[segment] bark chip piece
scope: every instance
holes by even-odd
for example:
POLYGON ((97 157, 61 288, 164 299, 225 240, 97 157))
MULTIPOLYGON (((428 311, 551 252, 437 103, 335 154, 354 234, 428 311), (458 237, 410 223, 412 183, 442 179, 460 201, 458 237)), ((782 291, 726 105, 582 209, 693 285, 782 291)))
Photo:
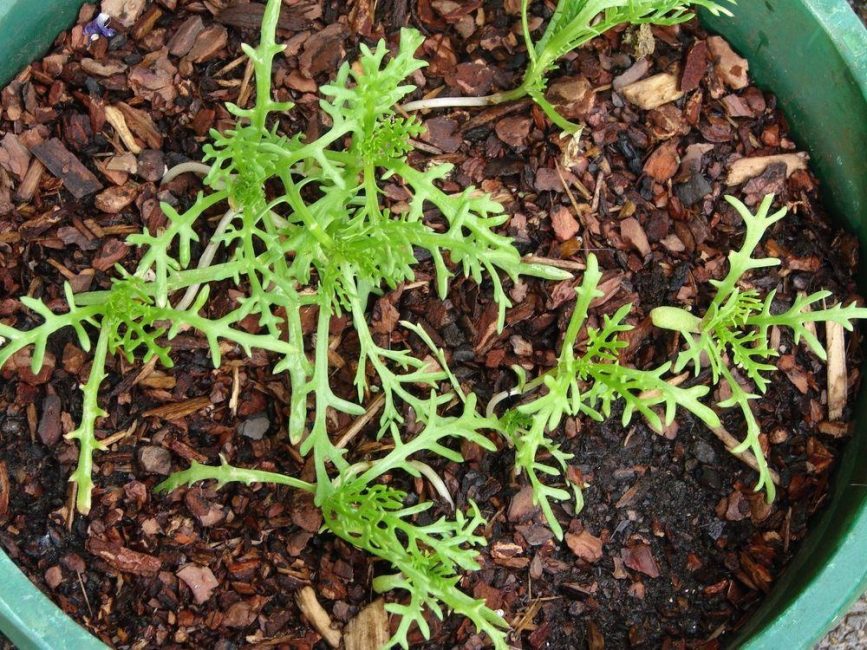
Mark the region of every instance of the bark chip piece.
POLYGON ((212 25, 198 34, 194 44, 188 54, 186 58, 195 63, 201 63, 215 58, 221 49, 225 47, 228 42, 228 31, 221 25, 212 25))
POLYGON ((539 507, 533 504, 533 492, 531 487, 524 487, 512 497, 509 506, 507 516, 508 520, 513 523, 518 523, 525 522, 540 512, 539 507))
POLYGON ((390 637, 388 622, 388 616, 385 610, 383 599, 378 599, 364 609, 346 625, 344 637, 344 646, 346 650, 371 650, 385 647, 390 637))
POLYGON ((49 394, 43 399, 42 406, 42 413, 37 430, 37 432, 42 443, 49 447, 55 445, 60 439, 62 432, 60 417, 61 415, 61 399, 55 394, 49 394))
POLYGON ((652 578, 659 577, 659 568, 652 554, 650 546, 644 543, 640 543, 633 546, 621 549, 621 556, 626 567, 644 574, 652 578))
MULTIPOLYGON (((278 28, 283 30, 296 31, 306 29, 312 21, 321 16, 321 3, 317 0, 301 0, 294 2, 292 6, 284 5, 281 9, 278 21, 278 28)), ((216 16, 216 20, 223 24, 243 29, 259 30, 266 5, 259 3, 232 3, 216 16)))
POLYGON ((557 237, 561 241, 565 241, 573 238, 579 232, 580 227, 568 208, 560 206, 551 216, 552 226, 557 237))
POLYGON ((188 18, 178 29, 171 38, 167 44, 171 55, 181 57, 189 53, 199 35, 204 29, 204 24, 200 16, 196 15, 188 18))
POLYGON ((593 535, 586 529, 579 533, 567 533, 565 536, 566 542, 572 552, 579 558, 589 563, 594 563, 598 561, 602 558, 603 553, 602 549, 603 545, 601 539, 593 535))
POLYGON ((828 408, 828 419, 832 421, 841 420, 847 399, 847 390, 848 386, 846 365, 845 332, 843 326, 835 322, 829 321, 825 324, 827 356, 828 408))
POLYGON ((777 162, 782 162, 786 164, 786 177, 791 176, 795 171, 807 169, 808 154, 802 152, 765 156, 758 156, 741 158, 733 162, 730 167, 726 182, 728 186, 738 185, 762 173, 771 165, 777 162))
POLYGON ((680 161, 677 151, 678 142, 675 138, 665 142, 656 149, 648 158, 643 167, 644 172, 658 182, 663 183, 673 177, 678 172, 680 161))
POLYGON ((621 92, 626 100, 646 110, 654 109, 680 98, 685 94, 679 88, 679 81, 676 75, 669 73, 661 73, 633 83, 623 87, 621 92))
POLYGON ((28 170, 31 154, 14 133, 6 133, 0 143, 0 167, 2 167, 19 178, 19 180, 23 180, 28 170))
POLYGON ((31 148, 32 153, 41 161, 50 172, 61 180, 68 191, 77 199, 81 199, 104 188, 95 175, 91 172, 67 149, 59 139, 52 138, 31 148))
POLYGON ((196 603, 201 605, 210 599, 214 589, 220 584, 214 575, 210 568, 190 564, 178 571, 176 575, 189 587, 193 594, 196 603))
POLYGON ((697 88, 703 78, 707 68, 707 57, 708 47, 706 41, 700 40, 694 43, 687 53, 680 82, 680 89, 684 92, 689 92, 697 88))
POLYGON ((103 212, 111 214, 117 214, 121 212, 135 201, 139 193, 139 188, 134 184, 129 184, 112 187, 102 192, 96 196, 94 204, 97 209, 103 212))
POLYGON ((94 555, 99 557, 120 572, 146 576, 155 576, 162 567, 161 561, 156 557, 129 549, 115 542, 111 542, 95 537, 90 537, 86 543, 87 550, 94 555))
POLYGON ((745 59, 737 55, 723 38, 719 36, 712 36, 707 39, 708 47, 715 60, 715 73, 724 84, 735 90, 745 88, 749 83, 748 73, 749 65, 745 59))
POLYGON ((330 617, 318 600, 315 592, 310 586, 306 586, 297 592, 296 599, 299 608, 304 616, 329 645, 336 648, 340 645, 342 635, 340 631, 332 627, 330 617))
POLYGON ((621 236, 645 257, 650 254, 651 248, 645 232, 643 228, 635 217, 630 217, 620 222, 621 236))
POLYGON ((105 272, 112 268, 114 265, 125 257, 129 251, 129 247, 122 241, 118 239, 111 238, 104 241, 100 249, 92 263, 93 268, 101 272, 105 272))
POLYGON ((9 477, 7 467, 4 461, 0 460, 0 519, 4 518, 8 512, 10 489, 9 477))
POLYGON ((131 27, 144 11, 146 0, 102 0, 101 6, 101 10, 115 20, 127 27, 131 27))

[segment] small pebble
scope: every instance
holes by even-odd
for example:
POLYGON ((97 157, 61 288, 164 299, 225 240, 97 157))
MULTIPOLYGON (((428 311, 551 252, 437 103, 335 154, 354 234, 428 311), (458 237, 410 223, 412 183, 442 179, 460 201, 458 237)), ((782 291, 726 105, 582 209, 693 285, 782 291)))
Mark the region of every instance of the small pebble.
POLYGON ((240 424, 238 431, 242 436, 255 440, 261 440, 267 432, 270 427, 270 422, 267 416, 263 414, 258 414, 246 420, 240 424))
POLYGON ((171 471, 171 454, 168 450, 161 447, 153 446, 145 446, 140 449, 138 453, 138 460, 143 472, 164 475, 169 475, 171 471))

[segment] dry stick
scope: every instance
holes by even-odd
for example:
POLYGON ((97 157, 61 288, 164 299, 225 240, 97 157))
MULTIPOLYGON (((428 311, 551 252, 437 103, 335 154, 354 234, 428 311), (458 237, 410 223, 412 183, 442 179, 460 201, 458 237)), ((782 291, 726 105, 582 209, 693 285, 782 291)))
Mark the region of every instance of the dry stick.
MULTIPOLYGON (((759 464, 754 454, 747 450, 739 453, 735 453, 731 450, 742 443, 730 434, 723 426, 710 429, 724 444, 729 452, 754 470, 760 472, 759 464)), ((776 471, 768 466, 767 470, 774 484, 780 486, 780 476, 776 471)))
POLYGON ((101 441, 102 445, 107 448, 132 434, 136 429, 139 423, 137 419, 126 429, 115 433, 107 437, 101 441))
POLYGON ((385 396, 381 392, 373 401, 362 416, 358 417, 346 430, 335 445, 336 448, 341 449, 345 448, 351 440, 355 438, 360 433, 364 427, 372 421, 376 415, 382 408, 385 402, 385 396))
POLYGON ((336 648, 340 645, 342 635, 341 631, 333 628, 330 617, 318 601, 315 591, 309 586, 305 586, 296 593, 296 601, 300 610, 304 616, 329 645, 336 648))
POLYGON ((569 271, 582 271, 586 269, 586 264, 583 262, 572 261, 533 255, 528 255, 522 258, 522 261, 531 264, 541 264, 551 266, 569 271))

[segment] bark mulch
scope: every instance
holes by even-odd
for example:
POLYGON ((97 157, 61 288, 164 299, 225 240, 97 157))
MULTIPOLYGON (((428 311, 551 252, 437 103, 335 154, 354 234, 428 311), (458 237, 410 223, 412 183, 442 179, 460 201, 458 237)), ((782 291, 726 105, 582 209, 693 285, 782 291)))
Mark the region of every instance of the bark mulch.
MULTIPOLYGON (((6 364, 0 389, 0 546, 63 610, 115 647, 325 647, 297 608, 296 593, 309 585, 336 625, 343 626, 371 601, 371 578, 383 568, 358 550, 317 533, 322 518, 307 497, 265 485, 195 488, 156 498, 152 485, 193 460, 214 463, 221 452, 236 464, 301 474, 303 462, 285 435, 287 388, 264 355, 227 354, 221 369, 212 368, 204 340, 188 334, 175 338, 173 371, 114 360, 104 391, 100 437, 114 436, 109 451, 97 454, 95 505, 89 517, 70 516, 68 480, 77 449, 62 438, 81 414, 79 389, 90 362, 70 332, 56 336, 43 369, 34 376, 25 353, 6 364)), ((650 326, 648 312, 661 304, 708 304, 710 278, 721 277, 728 249, 741 241, 741 220, 720 198, 728 191, 754 204, 769 191, 791 212, 765 239, 764 249, 784 262, 751 281, 788 302, 799 292, 828 287, 840 301, 854 299, 858 241, 829 222, 819 202, 819 190, 772 95, 750 84, 743 59, 692 23, 643 33, 620 28, 566 58, 549 94, 567 117, 588 124, 579 145, 561 137, 530 102, 425 115, 426 131, 413 163, 452 162, 451 192, 474 183, 503 202, 511 217, 505 228, 523 251, 573 266, 593 249, 605 271, 594 319, 631 301, 634 325, 623 361, 643 367, 669 360, 678 343, 650 326), (663 103, 636 81, 672 70, 677 101, 663 103), (741 156, 783 156, 744 170, 741 156)), ((745 621, 777 579, 826 500, 834 465, 849 434, 849 417, 828 421, 825 366, 784 332, 775 335, 781 371, 757 409, 771 461, 783 480, 777 501, 769 506, 752 489, 756 475, 728 454, 700 424, 685 416, 660 437, 638 421, 625 430, 616 416, 602 423, 570 418, 558 434, 575 457, 573 471, 589 484, 583 512, 558 511, 569 529, 565 544, 556 543, 521 481, 514 478, 510 450, 490 454, 466 445, 464 465, 437 464, 459 508, 475 499, 488 518, 482 570, 463 579, 462 587, 505 613, 518 648, 715 648, 745 621)), ((257 4, 229 5, 228 0, 120 1, 129 12, 116 37, 88 45, 82 29, 97 9, 86 4, 75 27, 59 36, 51 53, 17 77, 0 95, 0 319, 22 326, 35 322, 16 298, 27 293, 63 307, 62 282, 79 292, 106 287, 117 263, 132 268, 138 253, 123 242, 127 235, 164 224, 159 202, 188 206, 201 183, 191 174, 160 185, 165 166, 199 158, 209 130, 232 125, 223 102, 249 105, 253 92, 239 44, 256 41, 257 4)), ((421 93, 484 94, 515 85, 526 61, 516 36, 518 1, 296 0, 286 5, 279 34, 288 47, 274 70, 276 95, 298 105, 279 121, 285 133, 316 133, 322 126, 317 91, 341 61, 355 59, 359 45, 413 24, 427 35, 421 54, 431 65, 413 78, 421 93)), ((384 296, 372 315, 379 337, 403 345, 395 314, 422 324, 446 350, 456 375, 482 402, 513 383, 512 363, 536 373, 553 363, 576 283, 521 282, 509 287, 514 304, 499 335, 489 286, 456 280, 446 301, 434 299, 430 264, 422 262, 414 285, 384 296)), ((465 620, 432 622, 431 648, 484 646, 465 620)), ((344 320, 334 322, 335 383, 350 385, 356 340, 344 320)), ((857 331, 847 337, 850 397, 860 384, 861 340, 857 331)), ((362 436, 351 454, 360 458, 376 447, 362 436)), ((743 422, 727 412, 725 427, 738 433, 743 422)), ((396 184, 385 198, 396 205, 405 198, 396 184)), ((418 499, 432 498, 424 484, 417 483, 418 499)))

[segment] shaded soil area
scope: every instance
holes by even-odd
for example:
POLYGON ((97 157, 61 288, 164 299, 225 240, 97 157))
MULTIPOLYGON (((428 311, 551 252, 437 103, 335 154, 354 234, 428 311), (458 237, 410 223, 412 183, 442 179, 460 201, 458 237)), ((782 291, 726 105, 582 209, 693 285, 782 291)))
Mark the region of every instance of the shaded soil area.
MULTIPOLYGON (((25 354, 9 360, 0 385, 0 546, 65 611, 114 647, 327 647, 296 606, 296 591, 309 584, 336 625, 348 623, 371 599, 371 579, 386 567, 341 542, 317 533, 322 519, 309 499, 280 486, 205 486, 156 497, 150 489, 169 472, 225 455, 233 464, 302 475, 305 463, 286 438, 287 381, 271 374, 268 356, 227 349, 221 368, 213 369, 205 340, 183 334, 172 341, 176 366, 172 371, 114 360, 104 391, 100 437, 113 436, 109 451, 98 454, 93 512, 88 517, 70 516, 68 479, 78 451, 63 438, 81 415, 80 391, 90 360, 70 332, 54 338, 44 369, 34 376, 25 354), (211 590, 192 590, 188 566, 214 579, 211 590)), ((749 84, 744 60, 692 23, 677 28, 614 31, 566 57, 548 95, 567 117, 588 124, 579 145, 562 137, 530 102, 423 115, 427 130, 411 160, 417 166, 446 161, 456 166, 446 190, 476 185, 503 202, 511 218, 503 227, 522 251, 574 268, 592 249, 605 272, 593 320, 632 302, 626 363, 649 368, 672 358, 679 342, 651 327, 648 313, 658 305, 707 305, 712 294, 708 280, 723 276, 727 251, 741 242, 743 224, 721 197, 729 191, 753 205, 771 191, 791 213, 768 234, 762 246, 783 264, 749 280, 786 306, 800 292, 828 288, 837 300, 856 300, 857 240, 830 223, 818 201, 818 186, 791 139, 774 96, 749 84), (670 72, 677 98, 664 104, 637 83, 670 72), (733 179, 739 158, 784 155, 733 179)), ((685 415, 659 436, 639 421, 625 429, 616 415, 604 423, 570 418, 556 435, 575 456, 571 472, 588 484, 583 511, 557 510, 568 540, 557 544, 520 478, 513 477, 511 450, 489 453, 465 444, 463 465, 433 462, 461 509, 474 499, 488 519, 481 571, 463 578, 462 588, 502 610, 513 629, 512 644, 524 648, 715 648, 743 623, 780 574, 827 497, 832 468, 849 434, 848 417, 828 422, 825 365, 783 332, 774 335, 780 371, 756 409, 772 465, 782 477, 777 501, 769 506, 752 489, 756 475, 732 456, 702 425, 685 415)), ((159 201, 185 208, 201 184, 191 173, 160 185, 165 166, 200 158, 207 131, 232 125, 224 101, 248 105, 253 94, 239 44, 257 41, 257 4, 168 0, 142 4, 116 37, 88 44, 83 29, 95 10, 86 6, 76 26, 58 38, 55 49, 2 90, 0 153, 0 319, 20 327, 37 322, 17 298, 29 294, 62 309, 64 280, 78 292, 107 287, 115 264, 133 267, 138 253, 123 242, 127 235, 164 224, 159 201)), ((516 86, 526 59, 517 34, 519 1, 382 0, 378 3, 299 0, 285 7, 280 35, 288 50, 276 63, 275 94, 298 105, 279 121, 283 132, 316 134, 324 127, 316 93, 342 60, 355 60, 359 46, 412 24, 428 36, 419 55, 431 64, 412 80, 423 94, 479 95, 516 86)), ((397 316, 421 324, 445 350, 457 378, 485 404, 494 393, 514 386, 513 363, 534 375, 553 364, 578 283, 521 282, 508 287, 514 303, 499 334, 489 285, 456 280, 445 302, 434 298, 432 265, 422 260, 414 283, 381 297, 370 313, 380 340, 424 351, 421 342, 396 326, 397 316)), ((465 620, 431 618, 432 640, 418 648, 484 647, 465 620)), ((345 319, 333 322, 335 385, 351 386, 357 342, 345 319)), ((858 331, 847 336, 850 398, 860 383, 861 341, 858 331)), ((357 439, 350 457, 360 461, 381 447, 370 435, 357 439)), ((406 193, 394 183, 384 197, 397 210, 406 193)), ((418 499, 434 499, 424 482, 407 485, 418 499)), ((725 412, 725 427, 740 436, 744 423, 725 412)), ((335 436, 352 423, 342 416, 334 423, 335 436)), ((446 502, 431 513, 449 514, 446 502)))

